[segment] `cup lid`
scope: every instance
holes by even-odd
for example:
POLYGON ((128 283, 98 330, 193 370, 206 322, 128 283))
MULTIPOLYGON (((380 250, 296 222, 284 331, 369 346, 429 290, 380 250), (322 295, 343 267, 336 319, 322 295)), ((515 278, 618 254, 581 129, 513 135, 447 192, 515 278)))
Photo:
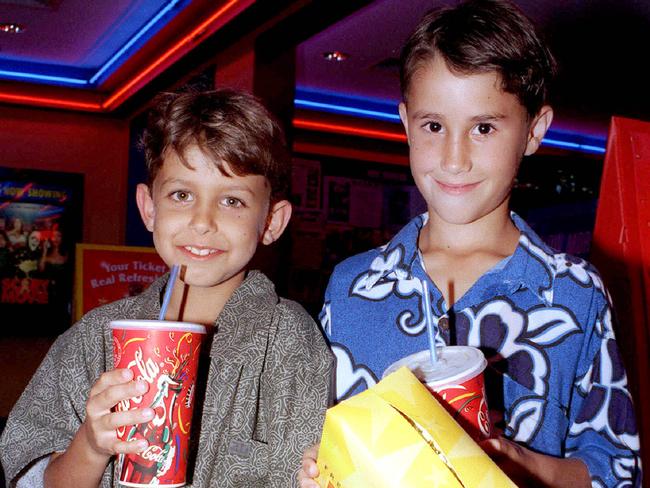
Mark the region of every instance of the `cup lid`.
POLYGON ((439 386, 456 383, 463 383, 481 373, 487 365, 487 361, 480 349, 469 346, 447 346, 436 348, 438 360, 434 367, 431 363, 429 349, 421 351, 408 356, 394 363, 387 368, 382 377, 385 377, 403 366, 408 367, 421 381, 434 388, 439 386))
POLYGON ((110 329, 142 330, 184 331, 203 334, 207 333, 204 325, 186 322, 168 321, 126 319, 128 320, 116 320, 110 322, 110 329))

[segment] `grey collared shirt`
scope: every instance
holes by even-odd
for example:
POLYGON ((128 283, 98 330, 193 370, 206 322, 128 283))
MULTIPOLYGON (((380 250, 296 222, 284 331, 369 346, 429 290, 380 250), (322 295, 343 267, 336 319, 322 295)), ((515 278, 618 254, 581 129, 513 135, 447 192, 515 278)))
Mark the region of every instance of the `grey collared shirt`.
MULTIPOLYGON (((252 271, 228 301, 215 323, 214 335, 204 364, 207 380, 204 400, 195 413, 200 429, 195 462, 189 473, 190 487, 283 487, 297 486, 296 476, 304 449, 319 440, 328 398, 333 358, 317 325, 297 303, 277 297, 271 282, 260 272, 252 271)), ((65 450, 85 417, 85 405, 90 388, 103 372, 113 367, 111 334, 108 325, 111 320, 123 318, 156 318, 160 307, 160 293, 166 281, 164 276, 143 293, 93 310, 78 323, 58 338, 10 414, 0 445, 0 454, 7 478, 13 484, 38 461, 54 452, 65 450)), ((104 474, 101 487, 117 486, 115 468, 111 461, 104 474)))

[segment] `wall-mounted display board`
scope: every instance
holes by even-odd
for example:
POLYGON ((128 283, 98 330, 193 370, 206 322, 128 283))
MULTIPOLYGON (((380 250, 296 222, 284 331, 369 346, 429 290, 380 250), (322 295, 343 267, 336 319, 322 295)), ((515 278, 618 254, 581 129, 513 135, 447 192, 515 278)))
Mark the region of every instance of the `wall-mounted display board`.
POLYGON ((56 335, 69 326, 71 321, 72 282, 74 261, 74 246, 81 238, 83 186, 83 175, 79 174, 5 168, 0 168, 0 311, 1 335, 56 335))
POLYGON ((168 268, 153 248, 143 247, 83 244, 78 244, 76 250, 75 305, 75 316, 77 320, 84 314, 96 307, 130 296, 138 295, 157 278, 167 272, 168 268))

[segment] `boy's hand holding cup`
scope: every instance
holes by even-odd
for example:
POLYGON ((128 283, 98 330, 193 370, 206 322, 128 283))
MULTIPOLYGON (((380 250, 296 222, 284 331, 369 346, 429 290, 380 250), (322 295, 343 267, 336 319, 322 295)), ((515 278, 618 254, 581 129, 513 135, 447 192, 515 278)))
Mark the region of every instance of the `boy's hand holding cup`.
POLYGON ((152 413, 151 409, 143 409, 120 413, 112 412, 111 409, 119 402, 130 397, 142 395, 149 388, 144 381, 132 381, 134 377, 133 372, 128 369, 116 369, 102 374, 90 391, 86 407, 86 417, 83 425, 86 439, 92 450, 97 456, 99 462, 105 463, 109 457, 115 454, 135 452, 146 448, 146 442, 124 443, 116 436, 115 425, 133 424, 150 420, 152 413))

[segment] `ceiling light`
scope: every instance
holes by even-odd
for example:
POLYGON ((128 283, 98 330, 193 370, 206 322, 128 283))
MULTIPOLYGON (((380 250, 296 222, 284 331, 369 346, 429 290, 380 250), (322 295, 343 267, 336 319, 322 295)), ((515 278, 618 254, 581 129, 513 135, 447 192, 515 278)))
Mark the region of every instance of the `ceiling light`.
POLYGON ((323 53, 323 56, 326 60, 331 61, 338 61, 338 62, 346 60, 349 57, 348 54, 338 51, 329 51, 331 52, 327 52, 323 53))
POLYGON ((25 31, 25 29, 24 25, 19 24, 10 22, 6 22, 4 23, 0 23, 0 32, 15 34, 21 33, 25 31))

